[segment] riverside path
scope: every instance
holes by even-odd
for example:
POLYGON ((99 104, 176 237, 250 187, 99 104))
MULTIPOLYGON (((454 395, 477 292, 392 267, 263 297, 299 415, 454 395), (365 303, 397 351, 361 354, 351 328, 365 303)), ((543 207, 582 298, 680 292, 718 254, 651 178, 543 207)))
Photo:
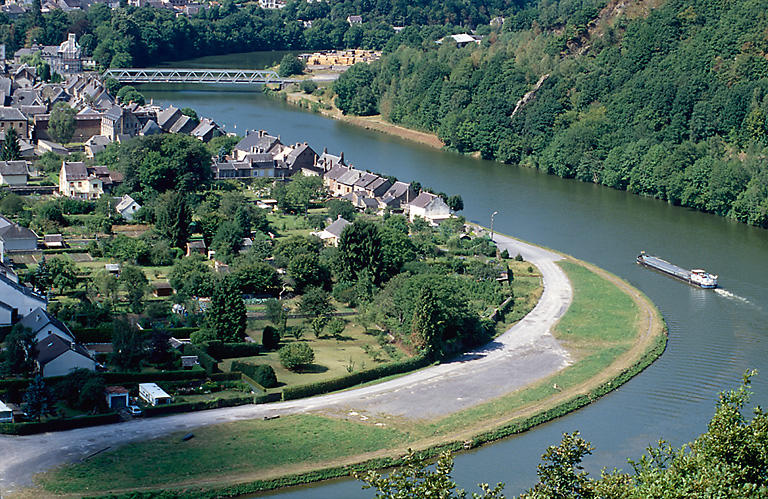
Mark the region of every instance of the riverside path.
POLYGON ((224 408, 59 432, 25 436, 0 435, 0 493, 14 490, 32 483, 32 475, 63 463, 75 461, 93 453, 134 441, 145 440, 206 425, 306 412, 339 412, 412 418, 434 417, 449 414, 511 392, 554 373, 572 363, 568 353, 551 334, 551 329, 563 315, 572 301, 572 287, 566 275, 555 262, 563 257, 553 252, 498 234, 493 237, 501 250, 506 249, 512 254, 520 254, 539 268, 543 277, 543 293, 538 303, 530 313, 491 343, 442 364, 434 366, 378 384, 310 398, 269 404, 224 408))

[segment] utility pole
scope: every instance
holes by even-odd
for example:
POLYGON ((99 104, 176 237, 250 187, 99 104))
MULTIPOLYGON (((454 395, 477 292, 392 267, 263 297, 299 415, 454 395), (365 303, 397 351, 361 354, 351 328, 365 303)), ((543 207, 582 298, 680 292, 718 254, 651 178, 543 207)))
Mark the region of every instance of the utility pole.
POLYGON ((491 241, 493 241, 494 231, 493 227, 494 223, 494 218, 498 213, 498 211, 494 211, 491 215, 490 221, 491 221, 490 227, 491 231, 491 241))

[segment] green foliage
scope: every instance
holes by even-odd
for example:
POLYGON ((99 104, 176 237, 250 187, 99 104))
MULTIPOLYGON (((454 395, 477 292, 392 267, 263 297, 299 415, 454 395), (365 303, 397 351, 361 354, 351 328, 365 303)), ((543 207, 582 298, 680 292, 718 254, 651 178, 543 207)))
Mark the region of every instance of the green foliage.
POLYGON ((18 133, 15 128, 9 127, 5 132, 4 140, 1 148, 0 149, 0 161, 9 161, 18 160, 20 157, 20 146, 18 133))
POLYGON ((280 340, 280 334, 278 330, 274 327, 268 325, 263 329, 262 336, 262 347, 266 350, 274 350, 278 348, 280 340))
POLYGON ((306 289, 299 302, 299 311, 313 319, 319 317, 328 317, 336 310, 330 300, 330 294, 321 288, 317 287, 311 287, 306 289))
POLYGON ((144 309, 144 297, 148 289, 149 282, 146 277, 143 271, 138 267, 130 265, 123 265, 121 269, 119 280, 126 294, 131 312, 136 313, 141 313, 144 309))
POLYGON ((202 255, 195 254, 188 257, 182 258, 175 263, 169 274, 169 282, 181 298, 202 297, 208 297, 212 294, 215 282, 213 270, 202 255))
POLYGON ((116 95, 117 101, 124 104, 135 103, 141 105, 145 105, 145 99, 143 95, 134 87, 129 85, 125 85, 119 90, 116 95))
POLYGON ((236 264, 232 272, 232 276, 236 280, 241 291, 245 293, 259 295, 275 295, 279 292, 281 285, 281 281, 278 273, 272 266, 264 262, 245 262, 236 264))
POLYGON ((211 302, 206 314, 206 321, 215 338, 224 342, 240 342, 244 336, 247 324, 246 311, 241 292, 234 277, 228 276, 218 281, 211 297, 211 302))
POLYGON ((8 216, 17 216, 22 214, 26 205, 24 198, 14 193, 9 193, 0 200, 0 212, 8 216))
POLYGON ((294 342, 284 346, 278 352, 281 364, 287 369, 297 371, 311 364, 314 360, 314 353, 311 348, 307 343, 294 342))
POLYGON ((285 333, 288 315, 287 311, 277 299, 270 299, 265 302, 265 315, 268 320, 277 327, 280 334, 285 333))
POLYGON ((300 87, 303 92, 307 94, 311 94, 317 90, 317 85, 313 80, 309 79, 305 80, 304 80, 300 83, 300 87))
POLYGON ((281 60, 279 65, 278 72, 279 76, 285 77, 302 74, 304 69, 305 65, 300 59, 295 56, 291 54, 286 54, 281 60))
POLYGON ((24 395, 22 403, 22 407, 29 417, 39 422, 43 416, 55 415, 55 397, 53 393, 45 383, 42 376, 39 373, 31 382, 24 395))
POLYGON ((189 238, 190 232, 189 228, 192 217, 192 213, 187 201, 186 196, 179 192, 175 191, 167 191, 158 197, 155 207, 155 226, 157 231, 170 242, 173 247, 183 248, 189 238))
POLYGON ((55 391, 60 399, 64 400, 69 407, 83 411, 98 412, 106 407, 106 403, 104 395, 105 387, 105 383, 103 377, 99 374, 86 369, 75 369, 56 383, 55 391))
POLYGON ((279 183, 273 188, 272 193, 273 197, 277 200, 279 208, 286 213, 293 213, 306 214, 311 200, 319 196, 322 189, 322 179, 318 176, 305 176, 301 174, 294 174, 287 186, 283 182, 279 183))
POLYGON ((279 240, 274 249, 274 256, 276 261, 276 265, 284 267, 296 256, 302 254, 317 254, 321 251, 322 243, 319 238, 312 236, 293 235, 287 238, 279 240))
POLYGON ((51 112, 49 122, 49 133, 56 142, 62 143, 66 143, 70 141, 75 131, 75 117, 76 111, 66 103, 62 102, 58 102, 54 106, 51 112))
POLYGON ((337 96, 335 102, 336 106, 346 114, 363 115, 369 115, 376 114, 377 110, 376 98, 371 88, 374 78, 374 74, 367 63, 358 63, 352 66, 337 79, 333 86, 333 89, 337 96))
POLYGON ((11 330, 4 340, 5 349, 0 370, 4 376, 13 375, 19 375, 24 376, 30 374, 34 369, 35 365, 34 361, 35 357, 35 334, 29 329, 17 324, 11 330))
POLYGON ((277 378, 273 369, 270 365, 260 364, 254 364, 238 361, 234 361, 231 366, 231 370, 240 372, 248 376, 265 388, 273 388, 277 386, 277 378))
POLYGON ((328 210, 328 215, 332 220, 336 220, 339 217, 343 218, 348 221, 354 221, 355 216, 357 215, 357 211, 353 204, 349 200, 333 198, 325 202, 325 205, 328 210))
POLYGON ((343 268, 343 280, 355 281, 359 273, 363 271, 368 271, 376 283, 381 282, 384 276, 382 254, 384 247, 381 231, 376 223, 363 219, 359 219, 344 229, 339 238, 339 258, 343 268))
POLYGON ((328 270, 320 264, 318 255, 310 253, 298 254, 291 259, 287 268, 288 276, 294 280, 294 288, 297 293, 301 293, 308 287, 312 286, 317 287, 321 287, 328 284, 330 280, 330 275, 328 270))
POLYGON ((63 294, 68 290, 73 290, 77 285, 77 269, 73 262, 61 258, 56 257, 49 259, 46 263, 46 268, 45 272, 50 276, 50 285, 54 286, 59 289, 59 294, 63 294))
POLYGON ((129 371, 136 371, 140 369, 141 362, 145 355, 146 349, 146 342, 141 332, 126 322, 122 321, 114 321, 112 340, 113 352, 111 356, 111 362, 118 370, 129 371))
POLYGON ((212 340, 203 345, 207 353, 218 360, 230 358, 235 358, 257 356, 260 352, 260 348, 258 344, 251 342, 223 342, 219 340, 212 340))

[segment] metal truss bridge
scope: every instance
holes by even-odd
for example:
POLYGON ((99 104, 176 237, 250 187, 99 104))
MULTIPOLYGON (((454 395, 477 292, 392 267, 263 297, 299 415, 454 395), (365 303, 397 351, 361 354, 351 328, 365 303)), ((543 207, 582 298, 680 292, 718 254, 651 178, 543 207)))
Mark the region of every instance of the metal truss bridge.
POLYGON ((104 78, 112 77, 122 83, 161 83, 214 84, 241 84, 245 85, 266 84, 276 84, 283 85, 297 80, 282 78, 274 71, 270 70, 207 69, 158 69, 146 68, 144 69, 110 69, 103 73, 104 78))

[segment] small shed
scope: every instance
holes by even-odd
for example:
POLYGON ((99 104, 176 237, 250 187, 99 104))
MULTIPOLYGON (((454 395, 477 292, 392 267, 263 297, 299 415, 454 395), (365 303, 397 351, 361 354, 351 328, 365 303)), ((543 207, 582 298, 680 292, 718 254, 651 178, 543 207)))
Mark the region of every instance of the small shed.
POLYGON ((207 255, 207 248, 205 243, 202 239, 197 241, 191 241, 187 243, 187 247, 186 256, 190 256, 196 253, 204 255, 207 255))
POLYGON ((62 234, 45 234, 44 237, 44 246, 49 249, 54 248, 64 248, 64 242, 62 234))
POLYGON ((126 408, 129 404, 129 391, 125 387, 119 386, 106 386, 105 392, 107 407, 111 409, 119 409, 126 408))
POLYGON ((171 396, 168 394, 155 383, 139 383, 139 397, 152 406, 170 404, 171 402, 171 396))
POLYGON ((0 423, 4 423, 13 422, 13 412, 11 408, 1 401, 0 402, 0 423))
POLYGON ((105 264, 105 270, 110 273, 115 275, 119 274, 120 270, 120 264, 105 264))
POLYGON ((183 369, 184 368, 192 368, 198 365, 199 365, 199 361, 198 356, 194 355, 192 356, 181 356, 181 361, 183 369))
POLYGON ((164 281, 160 281, 153 284, 153 295, 156 297, 167 297, 173 295, 174 291, 172 287, 169 283, 164 281))

